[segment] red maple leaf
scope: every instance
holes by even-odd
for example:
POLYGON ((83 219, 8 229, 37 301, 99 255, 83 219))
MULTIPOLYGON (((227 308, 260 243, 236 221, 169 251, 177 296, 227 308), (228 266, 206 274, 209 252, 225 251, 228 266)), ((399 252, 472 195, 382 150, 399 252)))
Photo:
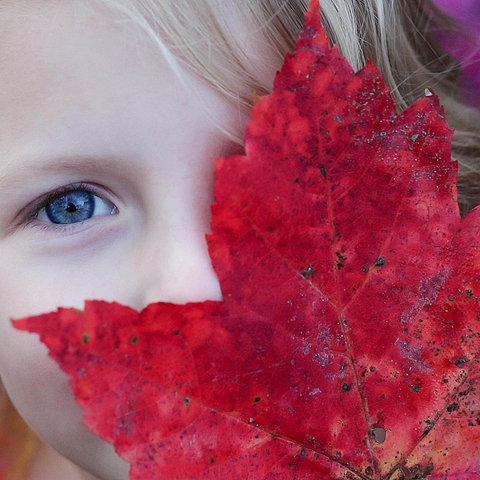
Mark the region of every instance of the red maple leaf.
POLYGON ((215 161, 215 203, 212 207, 212 235, 206 235, 213 266, 220 280, 224 301, 185 304, 154 303, 139 312, 117 303, 85 301, 85 310, 67 309, 14 321, 15 328, 39 333, 50 354, 69 375, 76 400, 84 408, 84 424, 113 445, 120 456, 131 463, 130 479, 301 479, 480 478, 479 313, 479 250, 480 210, 473 210, 461 221, 457 204, 457 163, 451 161, 450 142, 452 135, 436 95, 427 89, 426 96, 399 114, 377 68, 370 62, 356 74, 334 45, 330 50, 318 11, 318 0, 312 0, 294 55, 287 55, 282 71, 276 75, 273 94, 258 98, 245 134, 246 155, 215 161))

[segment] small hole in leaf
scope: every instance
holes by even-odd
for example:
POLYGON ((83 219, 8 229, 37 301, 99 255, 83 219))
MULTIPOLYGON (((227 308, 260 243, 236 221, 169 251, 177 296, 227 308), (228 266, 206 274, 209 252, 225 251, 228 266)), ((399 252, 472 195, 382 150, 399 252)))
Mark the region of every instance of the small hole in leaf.
POLYGON ((137 336, 133 336, 130 341, 131 344, 137 344, 139 340, 139 337, 137 336))
POLYGON ((413 473, 410 469, 405 466, 401 466, 400 469, 403 475, 406 480, 413 479, 415 475, 413 473))
POLYGON ((179 335, 180 334, 180 330, 176 330, 175 332, 174 330, 174 335, 179 335))
POLYGON ((305 278, 309 275, 312 274, 313 270, 311 266, 312 265, 308 265, 305 271, 300 274, 305 278))
POLYGON ((374 428, 372 432, 373 435, 376 442, 380 444, 384 442, 386 439, 386 430, 382 428, 374 428))
POLYGON ((306 456, 306 452, 305 449, 302 449, 300 453, 301 456, 304 457, 306 456))
POLYGON ((88 343, 90 339, 89 335, 85 334, 83 334, 82 341, 83 339, 83 343, 88 343))

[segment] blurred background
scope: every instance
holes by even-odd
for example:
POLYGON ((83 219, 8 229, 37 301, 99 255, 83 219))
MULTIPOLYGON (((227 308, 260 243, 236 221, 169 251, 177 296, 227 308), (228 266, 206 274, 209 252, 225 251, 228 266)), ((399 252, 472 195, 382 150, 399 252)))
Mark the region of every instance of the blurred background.
POLYGON ((463 89, 465 99, 472 105, 480 109, 480 4, 480 0, 434 0, 438 7, 444 12, 456 19, 462 26, 467 38, 447 32, 438 32, 437 37, 440 45, 452 55, 462 62, 463 66, 463 73, 460 83, 463 89))

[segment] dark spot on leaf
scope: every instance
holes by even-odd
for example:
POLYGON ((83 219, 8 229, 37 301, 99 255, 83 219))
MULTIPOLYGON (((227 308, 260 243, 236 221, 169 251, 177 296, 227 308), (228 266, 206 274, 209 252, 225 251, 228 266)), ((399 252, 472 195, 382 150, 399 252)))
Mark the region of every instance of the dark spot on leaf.
POLYGON ((272 232, 273 231, 273 227, 270 226, 268 229, 268 232, 272 232))
POLYGON ((367 268, 365 267, 364 266, 362 270, 365 274, 367 272, 367 268))
POLYGON ((386 398, 386 394, 384 393, 383 392, 381 396, 383 400, 384 399, 386 398))
POLYGON ((419 393, 420 388, 420 384, 416 384, 414 385, 409 389, 414 393, 419 393))
POLYGON ((323 177, 326 177, 326 171, 324 167, 322 167, 324 166, 320 167, 320 172, 323 177))
POLYGON ((139 340, 139 337, 137 336, 133 336, 130 341, 131 344, 137 344, 139 340))
POLYGON ((211 460, 210 460, 211 465, 212 464, 216 461, 212 458, 211 460))
POLYGON ((343 267, 345 262, 347 259, 348 258, 344 256, 339 252, 335 252, 336 256, 337 254, 338 261, 336 262, 337 266, 339 269, 343 267))
POLYGON ((377 259, 374 263, 375 268, 376 267, 380 267, 384 266, 385 262, 386 262, 386 258, 387 257, 383 256, 378 258, 377 259))
POLYGON ((305 449, 302 449, 300 453, 301 456, 304 457, 306 456, 306 452, 305 449))
POLYGON ((329 130, 326 130, 325 133, 325 135, 329 135, 330 134, 329 130))
POLYGON ((349 391, 350 389, 350 385, 346 382, 342 382, 342 385, 341 386, 344 391, 349 391))
POLYGON ((187 408, 190 404, 190 400, 189 397, 184 397, 184 403, 187 408))
POLYGON ((454 402, 447 407, 447 411, 450 412, 458 410, 459 406, 458 403, 454 402))
POLYGON ((466 292, 466 299, 470 299, 472 297, 473 293, 471 289, 467 289, 466 292))
POLYGON ((374 438, 376 442, 380 444, 384 442, 386 438, 386 430, 382 428, 378 427, 376 428, 374 428, 372 432, 374 438))
POLYGON ((468 389, 463 391, 458 394, 460 397, 466 396, 470 393, 475 390, 474 387, 469 387, 468 389))
POLYGON ((179 335, 180 334, 180 330, 176 330, 175 332, 174 330, 174 335, 179 335))
POLYGON ((84 333, 82 339, 83 343, 88 343, 90 339, 89 335, 85 334, 84 333))
POLYGON ((455 362, 455 365, 458 367, 460 367, 468 361, 463 357, 459 357, 455 362))
POLYGON ((260 402, 261 398, 262 397, 255 397, 254 402, 256 403, 260 402))
POLYGON ((295 180, 295 182, 299 182, 299 177, 296 177, 295 180))

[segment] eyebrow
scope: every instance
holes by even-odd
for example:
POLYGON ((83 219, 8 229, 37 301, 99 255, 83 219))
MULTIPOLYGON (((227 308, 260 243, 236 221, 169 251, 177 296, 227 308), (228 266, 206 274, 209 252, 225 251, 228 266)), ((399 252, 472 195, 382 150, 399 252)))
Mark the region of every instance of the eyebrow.
POLYGON ((41 157, 36 155, 9 162, 5 167, 6 172, 2 173, 3 168, 0 168, 0 189, 21 188, 23 181, 30 180, 43 173, 50 173, 67 174, 73 172, 89 172, 94 171, 100 173, 110 173, 114 170, 118 171, 123 164, 118 156, 111 155, 107 156, 103 155, 99 156, 95 155, 78 155, 73 155, 41 157))

